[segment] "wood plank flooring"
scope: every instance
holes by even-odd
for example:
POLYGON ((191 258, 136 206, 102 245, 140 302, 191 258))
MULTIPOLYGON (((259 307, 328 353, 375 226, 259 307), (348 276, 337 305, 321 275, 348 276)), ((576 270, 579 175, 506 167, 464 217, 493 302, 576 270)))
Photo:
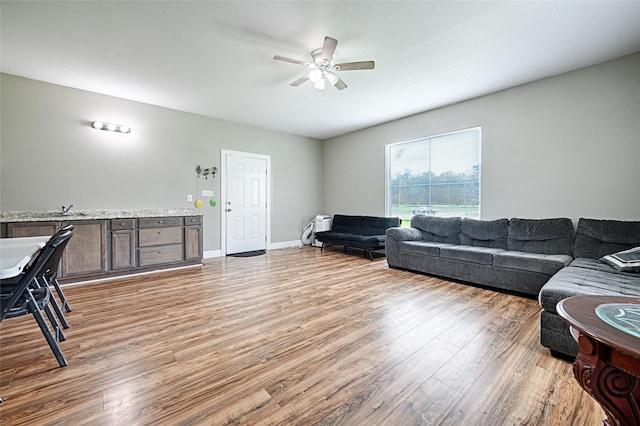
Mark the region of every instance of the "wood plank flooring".
POLYGON ((66 316, 71 324, 62 347, 70 365, 60 369, 32 317, 7 320, 0 325, 0 394, 6 401, 0 405, 0 424, 7 425, 480 425, 602 425, 603 411, 574 381, 571 363, 551 357, 538 343, 539 306, 536 301, 404 271, 389 269, 384 258, 369 259, 332 250, 305 248, 270 251, 259 257, 210 259, 200 268, 65 288, 74 311, 66 316))

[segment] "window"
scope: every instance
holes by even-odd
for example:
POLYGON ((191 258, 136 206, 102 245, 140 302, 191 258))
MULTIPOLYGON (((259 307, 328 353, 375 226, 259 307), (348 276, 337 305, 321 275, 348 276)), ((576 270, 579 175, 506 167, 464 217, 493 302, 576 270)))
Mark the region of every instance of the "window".
POLYGON ((387 145, 386 156, 386 198, 387 204, 386 208, 388 216, 399 216, 405 221, 409 220, 413 215, 418 213, 441 216, 456 216, 480 218, 480 159, 481 127, 467 129, 433 136, 415 140, 387 145))

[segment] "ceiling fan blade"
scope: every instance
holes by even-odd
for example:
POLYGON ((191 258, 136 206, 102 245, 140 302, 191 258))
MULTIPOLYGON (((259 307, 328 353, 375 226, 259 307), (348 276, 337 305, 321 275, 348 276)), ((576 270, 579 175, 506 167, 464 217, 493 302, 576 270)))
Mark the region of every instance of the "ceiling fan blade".
POLYGON ((341 90, 346 89, 347 87, 343 80, 339 79, 338 80, 334 86, 336 89, 341 90))
POLYGON ((312 65, 307 62, 298 60, 285 57, 278 55, 276 55, 272 58, 275 60, 296 64, 304 66, 309 67, 312 65))
POLYGON ((322 58, 328 63, 330 63, 333 57, 338 41, 326 35, 324 42, 322 50, 322 58))
POLYGON ((327 79, 336 89, 341 90, 347 88, 347 85, 334 73, 330 71, 329 70, 326 74, 327 79))
POLYGON ((375 61, 361 61, 359 62, 350 62, 338 64, 334 65, 334 69, 339 71, 354 70, 358 70, 375 69, 375 61))
POLYGON ((306 74, 306 75, 291 83, 290 86, 296 87, 310 79, 309 74, 306 74))

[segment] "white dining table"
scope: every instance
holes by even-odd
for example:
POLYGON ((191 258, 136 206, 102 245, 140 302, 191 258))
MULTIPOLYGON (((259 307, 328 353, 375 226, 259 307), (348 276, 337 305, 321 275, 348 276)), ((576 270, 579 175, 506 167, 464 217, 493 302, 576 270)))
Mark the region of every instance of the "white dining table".
POLYGON ((0 279, 10 278, 18 275, 23 271, 24 267, 28 265, 33 258, 46 244, 51 236, 38 236, 34 237, 10 238, 0 238, 0 279))

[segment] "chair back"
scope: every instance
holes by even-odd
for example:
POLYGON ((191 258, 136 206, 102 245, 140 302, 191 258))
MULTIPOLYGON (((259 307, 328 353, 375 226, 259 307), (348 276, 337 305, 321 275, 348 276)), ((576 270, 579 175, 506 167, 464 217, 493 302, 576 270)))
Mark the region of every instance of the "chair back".
POLYGON ((4 284, 0 280, 0 304, 1 308, 0 315, 0 322, 6 318, 12 309, 17 303, 35 278, 40 272, 44 266, 60 245, 69 239, 73 231, 66 231, 59 234, 58 233, 51 237, 43 249, 39 253, 34 261, 21 277, 20 281, 15 284, 4 284))
POLYGON ((73 234, 74 225, 68 225, 57 232, 51 237, 50 241, 57 238, 61 238, 55 250, 46 263, 37 274, 37 276, 44 276, 49 281, 57 274, 62 256, 67 245, 73 234))

